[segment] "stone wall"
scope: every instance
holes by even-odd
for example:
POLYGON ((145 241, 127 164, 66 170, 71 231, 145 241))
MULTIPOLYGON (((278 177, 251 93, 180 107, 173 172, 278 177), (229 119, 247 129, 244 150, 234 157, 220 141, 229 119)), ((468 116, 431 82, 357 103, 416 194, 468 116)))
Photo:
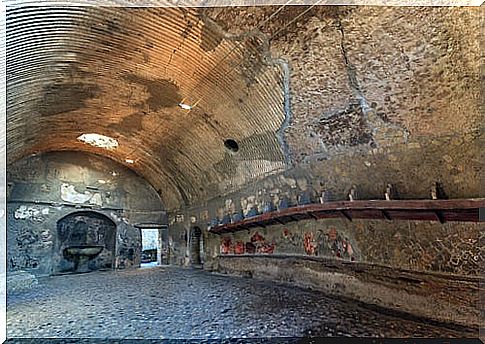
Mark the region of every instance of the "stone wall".
POLYGON ((372 263, 402 269, 476 276, 480 275, 480 264, 483 260, 479 247, 480 227, 478 223, 446 223, 442 225, 437 222, 355 220, 351 222, 345 219, 307 220, 280 225, 243 231, 212 238, 208 244, 208 259, 227 254, 285 254, 315 257, 327 257, 346 261, 372 263))
POLYGON ((123 164, 129 155, 136 160, 130 166, 161 191, 166 206, 172 210, 199 205, 213 198, 246 189, 255 181, 297 166, 324 180, 325 186, 343 192, 353 184, 358 185, 363 197, 381 196, 383 185, 393 182, 406 197, 426 197, 431 183, 442 182, 452 198, 478 197, 481 141, 481 57, 479 48, 483 7, 339 6, 257 6, 252 7, 186 8, 66 8, 60 13, 43 8, 19 16, 14 8, 8 16, 13 58, 9 60, 9 69, 17 76, 9 81, 8 132, 9 161, 37 152, 55 149, 82 150, 106 154, 123 164), (119 149, 107 152, 74 140, 80 130, 73 119, 83 119, 83 128, 102 132, 119 142, 119 149), (59 42, 25 34, 55 31, 59 42), (26 70, 21 62, 34 56, 40 63, 26 70), (227 139, 238 141, 237 153, 224 145, 227 139), (67 66, 62 51, 74 54, 67 66), (84 54, 76 54, 79 45, 85 45, 89 42, 84 54), (110 29, 93 32, 92 25, 110 29), (178 105, 182 100, 191 110, 187 111, 178 105))
POLYGON ((203 229, 204 267, 208 269, 319 287, 329 293, 335 293, 394 308, 403 308, 391 300, 399 297, 400 287, 412 296, 405 310, 444 320, 477 323, 478 280, 482 278, 483 251, 480 244, 484 239, 479 223, 444 223, 420 221, 386 221, 333 219, 297 222, 219 236, 209 234, 207 228, 295 205, 335 200, 348 200, 351 188, 355 199, 384 199, 387 185, 392 184, 394 197, 400 199, 431 199, 431 186, 439 184, 440 199, 480 198, 481 140, 479 33, 483 27, 480 21, 481 8, 329 6, 269 6, 262 7, 220 8, 202 9, 203 13, 232 35, 265 37, 272 57, 286 62, 289 71, 286 90, 290 99, 288 117, 281 129, 285 143, 286 160, 290 162, 284 172, 275 172, 239 187, 228 178, 220 183, 218 194, 170 212, 168 235, 171 247, 171 263, 189 265, 190 232, 197 226, 203 229), (446 297, 440 299, 433 290, 436 282, 424 283, 419 291, 406 289, 409 280, 424 281, 434 274, 440 274, 444 285, 453 286, 453 279, 474 280, 462 289, 440 289, 446 297), (360 267, 358 277, 349 269, 319 268, 319 258, 349 267, 360 267), (376 269, 385 270, 389 278, 380 281, 376 269), (430 302, 436 302, 436 307, 429 311, 422 308, 430 302), (400 270, 407 271, 408 280, 401 279, 400 270), (460 299, 468 306, 460 310, 460 299), (456 319, 446 312, 461 314, 456 319))
POLYGON ((348 298, 369 304, 442 321, 478 327, 480 323, 479 284, 484 283, 481 268, 484 252, 480 244, 485 238, 482 232, 480 223, 444 223, 425 221, 402 221, 329 219, 300 221, 220 235, 211 234, 199 222, 193 222, 195 216, 188 214, 178 216, 180 222, 173 222, 168 231, 171 243, 170 264, 190 265, 190 233, 197 227, 203 228, 203 265, 206 270, 254 278, 277 281, 322 291, 330 295, 348 298))
POLYGON ((301 256, 273 255, 262 254, 249 256, 245 255, 227 255, 218 259, 216 271, 247 277, 276 281, 322 291, 329 295, 364 302, 367 306, 372 305, 377 306, 383 311, 392 309, 394 314, 412 314, 431 319, 478 328, 480 324, 480 309, 478 305, 479 299, 480 279, 475 277, 455 276, 416 272, 370 264, 351 262, 320 257, 305 258, 301 256))
POLYGON ((169 215, 169 235, 174 249, 172 253, 173 261, 185 261, 189 246, 186 237, 190 237, 190 230, 198 225, 203 231, 206 264, 210 265, 212 260, 223 254, 286 254, 308 256, 322 256, 352 261, 376 264, 417 271, 424 271, 476 276, 480 275, 480 264, 483 260, 483 252, 480 248, 480 242, 483 238, 479 223, 451 222, 444 223, 425 221, 348 220, 343 218, 315 220, 305 220, 244 231, 219 236, 210 234, 207 229, 217 224, 234 222, 238 220, 301 203, 316 202, 315 190, 310 189, 304 178, 298 179, 280 176, 289 185, 285 188, 266 188, 275 177, 256 185, 253 193, 233 194, 224 199, 216 199, 202 207, 183 210, 169 215))
POLYGON ((141 240, 140 230, 134 227, 137 223, 153 222, 159 224, 166 224, 166 216, 158 194, 141 178, 128 169, 109 160, 98 156, 71 152, 53 152, 31 157, 8 166, 7 171, 8 188, 7 193, 7 261, 8 271, 26 270, 36 275, 48 275, 61 272, 69 267, 71 263, 66 260, 61 252, 65 245, 58 234, 58 222, 67 216, 78 214, 99 214, 94 216, 99 218, 105 216, 116 225, 116 233, 103 233, 114 238, 114 243, 107 245, 93 263, 94 267, 116 268, 126 268, 140 266, 141 240))
MULTIPOLYGON (((206 9, 206 14, 231 33, 242 34, 255 29, 267 37, 272 57, 287 60, 290 72, 291 119, 284 131, 293 167, 305 170, 313 179, 343 196, 352 185, 358 185, 361 196, 365 198, 380 198, 387 183, 393 183, 405 198, 425 198, 429 196, 429 186, 436 181, 442 182, 451 198, 479 197, 479 182, 481 137, 479 36, 480 32, 480 8, 401 7, 339 6, 289 6, 281 10, 275 7, 206 9)), ((291 167, 288 174, 296 177, 299 173, 291 167)))
MULTIPOLYGON (((169 232, 172 264, 190 265, 190 233, 197 227, 203 229, 204 269, 258 278, 271 279, 319 289, 329 293, 440 320, 478 325, 478 284, 483 275, 480 268, 484 258, 480 243, 485 239, 479 223, 423 221, 349 220, 342 218, 300 221, 220 235, 211 234, 208 230, 214 225, 233 222, 267 212, 301 204, 318 203, 323 189, 330 200, 348 200, 346 193, 335 189, 322 188, 321 183, 303 170, 296 169, 255 183, 242 192, 230 194, 210 201, 200 206, 169 213, 169 232), (424 300, 436 303, 436 307, 429 308, 424 300), (440 276, 438 285, 433 278, 436 274, 440 276), (384 272, 387 277, 383 280, 380 271, 384 272), (321 261, 327 262, 323 267, 321 261)), ((400 198, 416 198, 411 195, 401 193, 400 198)), ((384 184, 379 198, 384 199, 384 184)))
MULTIPOLYGON (((313 256, 311 246, 320 246, 314 249, 315 254, 336 256, 337 251, 322 248, 334 245, 340 246, 349 244, 353 253, 351 258, 357 261, 363 261, 422 271, 432 271, 470 275, 479 275, 478 267, 483 258, 479 248, 479 224, 450 222, 443 224, 435 222, 411 221, 383 221, 327 219, 316 221, 302 221, 284 226, 275 226, 257 230, 269 246, 261 246, 270 251, 274 242, 273 252, 293 254, 308 254, 305 250, 304 243, 309 242, 308 252, 313 256), (329 237, 341 237, 335 243, 328 241, 329 237)), ((171 212, 169 218, 169 232, 174 250, 171 254, 180 257, 187 254, 185 235, 193 226, 199 226, 209 241, 206 246, 207 260, 220 253, 221 243, 218 236, 212 236, 207 233, 207 229, 217 224, 234 222, 243 218, 300 204, 311 203, 319 203, 324 190, 326 200, 348 200, 348 189, 335 189, 326 187, 322 178, 316 178, 303 169, 294 170, 270 177, 255 183, 242 192, 229 194, 224 197, 214 199, 200 206, 171 212)), ((250 233, 239 232, 230 237, 233 252, 237 241, 247 244, 255 233, 253 229, 250 233)), ((420 199, 415 195, 406 193, 396 189, 398 196, 403 199, 420 199)), ((356 187, 356 197, 370 199, 362 196, 359 183, 356 187)), ((385 185, 381 185, 381 194, 374 199, 384 199, 385 185)), ((430 197, 428 188, 423 185, 423 195, 430 197)), ((449 192, 444 185, 443 194, 449 192)))

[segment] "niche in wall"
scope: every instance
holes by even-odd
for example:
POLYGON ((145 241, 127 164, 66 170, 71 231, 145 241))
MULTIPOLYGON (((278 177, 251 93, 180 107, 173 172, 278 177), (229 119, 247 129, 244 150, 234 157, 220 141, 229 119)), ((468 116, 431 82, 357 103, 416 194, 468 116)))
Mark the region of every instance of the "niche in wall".
POLYGON ((103 269, 110 269, 114 268, 115 254, 116 224, 105 215, 91 211, 80 211, 68 215, 59 220, 57 223, 59 262, 57 272, 62 273, 72 272, 72 273, 93 271, 103 269), (79 252, 86 253, 84 260, 80 259, 79 252))

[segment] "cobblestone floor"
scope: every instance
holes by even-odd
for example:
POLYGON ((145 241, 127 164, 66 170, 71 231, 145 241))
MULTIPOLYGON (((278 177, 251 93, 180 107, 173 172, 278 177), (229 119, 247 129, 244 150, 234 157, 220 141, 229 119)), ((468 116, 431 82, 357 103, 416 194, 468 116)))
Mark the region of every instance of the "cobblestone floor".
POLYGON ((117 272, 95 272, 86 274, 57 276, 41 279, 37 288, 8 296, 7 309, 7 337, 59 338, 202 338, 316 336, 405 337, 478 337, 478 330, 459 327, 450 328, 443 325, 426 323, 417 319, 406 319, 384 314, 357 304, 327 296, 318 292, 250 279, 210 274, 204 271, 169 267, 150 268, 117 272))

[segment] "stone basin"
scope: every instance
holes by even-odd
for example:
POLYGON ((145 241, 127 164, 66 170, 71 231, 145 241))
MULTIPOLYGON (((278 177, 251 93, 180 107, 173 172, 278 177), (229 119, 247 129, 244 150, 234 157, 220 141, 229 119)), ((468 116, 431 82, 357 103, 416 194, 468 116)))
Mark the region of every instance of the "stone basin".
POLYGON ((90 257, 95 256, 96 256, 103 250, 104 246, 94 245, 88 245, 84 246, 71 246, 66 248, 65 250, 66 254, 73 256, 78 255, 82 255, 90 257))
POLYGON ((64 255, 70 258, 74 261, 75 265, 75 272, 87 272, 91 271, 88 266, 88 262, 96 257, 103 250, 104 246, 98 245, 81 245, 77 246, 71 246, 64 249, 64 255))

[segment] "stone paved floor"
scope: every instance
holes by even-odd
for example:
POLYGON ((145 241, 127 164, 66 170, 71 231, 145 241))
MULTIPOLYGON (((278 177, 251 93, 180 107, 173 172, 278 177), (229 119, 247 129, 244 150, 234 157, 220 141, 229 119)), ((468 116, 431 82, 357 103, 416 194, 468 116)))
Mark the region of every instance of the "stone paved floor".
POLYGON ((54 338, 195 338, 318 336, 405 337, 477 337, 479 331, 459 327, 452 328, 386 315, 348 301, 338 300, 314 291, 249 279, 210 274, 204 271, 169 267, 156 267, 118 272, 95 272, 86 274, 57 276, 41 279, 35 289, 7 296, 7 337, 54 338))

